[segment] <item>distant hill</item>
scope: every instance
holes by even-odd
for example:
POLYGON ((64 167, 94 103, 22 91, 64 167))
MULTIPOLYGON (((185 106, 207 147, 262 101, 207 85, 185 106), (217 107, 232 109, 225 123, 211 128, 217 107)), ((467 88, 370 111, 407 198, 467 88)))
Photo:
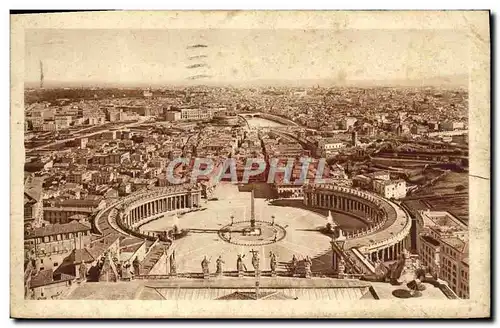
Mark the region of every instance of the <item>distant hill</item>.
MULTIPOLYGON (((337 79, 312 79, 290 80, 268 79, 259 79, 247 81, 228 81, 226 82, 212 81, 206 79, 197 81, 184 80, 149 83, 133 82, 122 83, 118 82, 114 83, 110 82, 69 82, 45 81, 44 88, 78 88, 82 87, 87 88, 91 87, 110 88, 138 88, 176 86, 191 86, 196 85, 219 86, 246 87, 266 86, 287 87, 310 87, 315 86, 328 87, 339 86, 362 87, 442 87, 450 88, 468 87, 468 75, 450 75, 448 76, 439 76, 420 79, 372 80, 354 80, 344 79, 340 81, 337 79)), ((38 88, 39 82, 25 82, 25 88, 38 88)))

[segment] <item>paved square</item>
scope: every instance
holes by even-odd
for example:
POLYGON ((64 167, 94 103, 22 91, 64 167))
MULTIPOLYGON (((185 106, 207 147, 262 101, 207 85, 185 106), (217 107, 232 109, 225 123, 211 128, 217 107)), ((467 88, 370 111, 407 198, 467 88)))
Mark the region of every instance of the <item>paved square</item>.
MULTIPOLYGON (((225 262, 224 271, 236 271, 237 254, 245 254, 243 261, 248 270, 253 270, 251 263, 251 249, 260 252, 261 270, 270 270, 269 252, 274 252, 278 257, 277 271, 287 271, 287 264, 295 254, 299 261, 308 256, 313 260, 312 271, 329 271, 331 267, 331 261, 330 238, 315 229, 326 226, 326 217, 308 210, 291 207, 273 206, 268 204, 265 199, 255 198, 255 220, 271 222, 273 214, 275 223, 285 229, 286 233, 284 238, 274 243, 258 246, 244 246, 232 244, 220 238, 218 233, 221 228, 230 224, 232 215, 235 222, 239 221, 250 220, 251 192, 238 192, 238 187, 229 183, 222 183, 217 186, 214 196, 219 200, 206 202, 207 210, 188 213, 179 218, 180 229, 192 229, 186 237, 174 242, 172 247, 176 250, 177 268, 178 272, 201 272, 201 262, 205 256, 211 260, 210 271, 215 272, 216 260, 220 255, 225 262)), ((157 231, 171 228, 175 217, 165 217, 144 225, 141 229, 157 231)))

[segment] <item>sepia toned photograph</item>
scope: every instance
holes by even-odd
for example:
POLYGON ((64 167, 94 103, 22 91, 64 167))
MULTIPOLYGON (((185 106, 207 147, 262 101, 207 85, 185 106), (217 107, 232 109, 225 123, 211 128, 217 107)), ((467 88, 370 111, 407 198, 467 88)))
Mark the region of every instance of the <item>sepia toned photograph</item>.
POLYGON ((84 318, 301 317, 324 318, 486 317, 490 316, 489 98, 489 15, 488 11, 463 12, 292 12, 161 12, 69 13, 12 16, 11 97, 12 154, 11 207, 11 316, 41 318, 75 317, 84 318))

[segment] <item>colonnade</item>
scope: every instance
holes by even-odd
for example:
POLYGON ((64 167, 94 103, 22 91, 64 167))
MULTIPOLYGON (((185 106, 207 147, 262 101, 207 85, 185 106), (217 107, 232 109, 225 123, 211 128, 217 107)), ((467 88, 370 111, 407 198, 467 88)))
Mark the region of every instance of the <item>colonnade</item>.
POLYGON ((200 197, 199 193, 194 194, 186 193, 188 194, 176 195, 170 195, 163 198, 151 200, 144 203, 131 209, 124 218, 124 223, 130 226, 144 219, 164 212, 182 209, 191 208, 200 204, 200 197))
POLYGON ((371 205, 369 205, 360 200, 348 198, 346 195, 337 195, 332 193, 312 192, 304 192, 304 204, 307 206, 316 207, 320 207, 348 212, 359 213, 364 218, 368 219, 368 221, 373 221, 377 222, 383 219, 379 209, 371 205))
POLYGON ((371 252, 367 254, 369 259, 373 262, 379 261, 387 261, 396 260, 401 253, 402 253, 404 249, 408 249, 410 247, 408 238, 404 238, 404 239, 396 243, 379 249, 371 252))

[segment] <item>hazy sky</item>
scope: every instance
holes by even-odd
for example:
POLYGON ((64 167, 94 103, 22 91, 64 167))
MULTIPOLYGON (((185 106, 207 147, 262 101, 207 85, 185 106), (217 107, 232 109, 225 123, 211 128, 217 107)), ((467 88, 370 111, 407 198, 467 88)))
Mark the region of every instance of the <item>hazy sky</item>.
POLYGON ((213 76, 210 81, 221 82, 263 80, 337 79, 366 80, 416 79, 434 76, 468 74, 468 43, 464 33, 451 30, 418 31, 402 30, 350 30, 338 32, 331 30, 257 30, 253 29, 227 30, 82 30, 26 30, 25 81, 30 82, 38 81, 40 72, 39 61, 43 61, 45 81, 75 82, 152 83, 186 80, 190 75, 205 74, 213 76), (210 67, 189 69, 185 66, 204 62, 210 67), (191 60, 187 58, 198 55, 207 55, 203 59, 191 60), (206 44, 206 48, 187 48, 195 44, 206 44))

